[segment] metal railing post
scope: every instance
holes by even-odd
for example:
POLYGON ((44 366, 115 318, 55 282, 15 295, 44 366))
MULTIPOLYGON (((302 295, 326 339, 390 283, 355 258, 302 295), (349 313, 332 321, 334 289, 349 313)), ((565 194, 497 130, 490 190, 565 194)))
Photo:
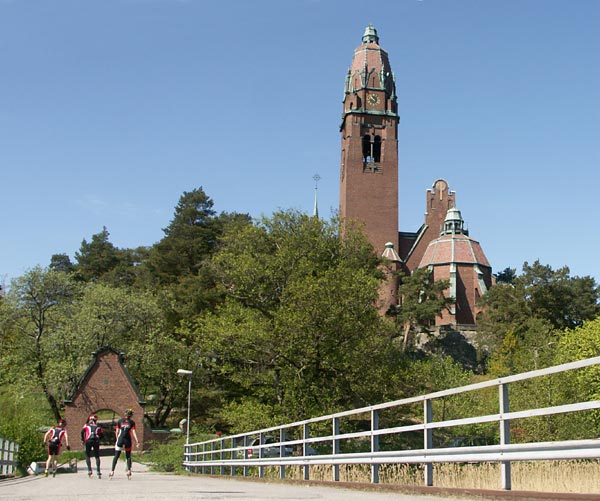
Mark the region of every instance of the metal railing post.
MULTIPOLYGON (((339 434, 340 429, 339 424, 339 418, 335 417, 333 418, 332 435, 333 433, 332 447, 332 453, 334 457, 340 452, 339 439, 336 438, 339 434)), ((336 482, 339 481, 339 464, 332 464, 332 480, 336 482)))
MULTIPOLYGON (((280 433, 279 442, 280 440, 279 454, 280 458, 286 457, 285 456, 285 444, 284 444, 286 437, 286 432, 284 428, 280 428, 280 433)), ((281 464, 279 468, 279 475, 280 479, 284 479, 285 477, 285 465, 281 464)))
MULTIPOLYGON (((230 459, 232 460, 236 459, 237 452, 235 449, 236 446, 234 437, 233 439, 232 437, 230 440, 230 449, 231 447, 230 455, 230 459)), ((236 472, 236 467, 232 464, 230 471, 231 476, 235 476, 236 472)))
MULTIPOLYGON (((371 413, 371 453, 379 452, 379 435, 372 434, 379 429, 379 410, 372 410, 371 413)), ((379 464, 371 464, 371 483, 379 483, 379 464)))
MULTIPOLYGON (((426 399, 424 402, 424 446, 425 454, 427 454, 427 450, 433 448, 432 431, 427 425, 432 422, 433 418, 432 413, 432 404, 430 399, 426 399)), ((426 486, 433 486, 433 467, 431 462, 424 464, 424 480, 426 486)))
MULTIPOLYGON (((310 435, 310 431, 309 424, 305 423, 303 426, 303 437, 304 443, 303 441, 302 448, 303 456, 307 456, 307 445, 306 441, 310 435)), ((303 465, 303 480, 309 480, 310 472, 309 474, 310 469, 309 465, 303 465)))
MULTIPOLYGON (((243 445, 244 443, 244 460, 247 461, 248 459, 248 454, 249 438, 248 436, 244 436, 243 445)), ((248 476, 249 468, 246 463, 245 465, 244 463, 243 470, 243 475, 244 477, 248 476)))
MULTIPOLYGON (((263 447, 262 447, 265 442, 265 435, 264 433, 260 433, 259 438, 259 451, 258 449, 259 454, 258 455, 259 459, 262 459, 264 455, 264 451, 263 447)), ((264 478, 264 468, 261 464, 258 469, 258 474, 259 478, 264 478)))
MULTIPOLYGON (((224 459, 224 454, 223 450, 225 449, 225 439, 221 438, 220 443, 220 452, 219 457, 221 462, 223 462, 225 458, 224 459)), ((221 464, 220 471, 220 475, 225 475, 225 466, 221 464)))
MULTIPOLYGON (((510 420, 504 418, 504 415, 509 412, 509 398, 508 385, 502 382, 499 386, 499 405, 500 419, 499 423, 500 427, 500 445, 502 446, 510 444, 510 420)), ((501 461, 501 485, 503 490, 511 490, 511 465, 510 461, 501 461)))

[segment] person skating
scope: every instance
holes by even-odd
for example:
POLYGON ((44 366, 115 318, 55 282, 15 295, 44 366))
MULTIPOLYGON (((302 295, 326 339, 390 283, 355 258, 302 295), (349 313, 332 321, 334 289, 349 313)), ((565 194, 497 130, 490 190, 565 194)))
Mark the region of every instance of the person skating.
POLYGON ((94 414, 88 417, 88 421, 83 427, 81 431, 81 439, 82 443, 85 447, 86 463, 89 477, 92 478, 92 473, 91 456, 94 455, 96 464, 97 475, 99 479, 101 478, 100 459, 100 440, 104 433, 102 427, 97 424, 97 416, 94 414))
POLYGON ((63 439, 64 439, 67 450, 70 450, 68 435, 66 428, 67 422, 63 419, 59 419, 57 425, 57 426, 51 428, 44 434, 44 446, 47 445, 48 457, 45 469, 45 476, 48 477, 51 465, 52 467, 53 465, 52 476, 55 477, 58 466, 58 458, 63 439))
POLYGON ((112 479, 119 458, 122 450, 125 450, 126 457, 127 471, 126 469, 128 479, 131 479, 131 472, 132 462, 131 458, 132 440, 132 435, 136 442, 136 447, 139 447, 139 441, 136 433, 134 420, 130 418, 133 414, 133 409, 127 409, 124 414, 124 417, 119 420, 116 427, 117 431, 115 450, 115 455, 112 462, 112 466, 109 475, 109 479, 112 479))

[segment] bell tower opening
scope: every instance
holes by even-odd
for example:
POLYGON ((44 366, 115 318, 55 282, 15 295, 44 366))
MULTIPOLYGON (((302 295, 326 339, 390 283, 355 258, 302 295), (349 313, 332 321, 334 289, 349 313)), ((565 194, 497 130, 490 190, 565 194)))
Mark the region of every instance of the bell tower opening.
POLYGON ((365 134, 362 139, 362 143, 363 163, 377 163, 381 162, 381 137, 376 135, 372 138, 370 134, 365 134))
POLYGON ((375 136, 374 141, 372 146, 373 156, 373 161, 377 163, 381 162, 381 137, 379 136, 375 136))

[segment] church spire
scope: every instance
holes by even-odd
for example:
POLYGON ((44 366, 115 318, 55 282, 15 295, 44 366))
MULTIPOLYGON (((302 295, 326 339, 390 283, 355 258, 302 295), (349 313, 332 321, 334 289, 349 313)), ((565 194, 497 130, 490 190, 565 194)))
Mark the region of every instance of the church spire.
POLYGON ((391 116, 397 116, 395 79, 391 69, 387 52, 380 46, 377 31, 372 25, 367 25, 362 38, 362 44, 355 49, 352 63, 345 78, 344 93, 350 107, 346 108, 346 112, 357 109, 376 106, 377 110, 391 116), (378 98, 372 97, 373 101, 369 103, 365 101, 367 91, 378 98))
POLYGON ((315 181, 315 185, 314 192, 315 190, 314 201, 313 216, 317 218, 319 217, 318 210, 318 196, 317 198, 318 192, 318 182, 321 178, 319 174, 318 173, 313 176, 313 180, 315 181))

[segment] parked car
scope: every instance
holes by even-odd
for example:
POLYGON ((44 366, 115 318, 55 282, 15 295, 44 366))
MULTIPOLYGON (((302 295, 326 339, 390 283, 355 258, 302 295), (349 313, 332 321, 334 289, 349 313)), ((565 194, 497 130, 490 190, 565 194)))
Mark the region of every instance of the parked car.
MULTIPOLYGON (((273 457, 280 457, 280 445, 269 445, 279 443, 279 439, 271 436, 264 437, 264 440, 262 450, 262 457, 266 458, 273 457)), ((293 456, 299 456, 303 455, 302 444, 285 444, 283 450, 283 457, 293 456)), ((256 438, 251 442, 250 446, 246 449, 248 458, 256 458, 260 457, 260 439, 256 438)), ((318 451, 310 446, 306 446, 306 455, 317 455, 318 451)), ((292 438, 286 438, 285 441, 292 441, 292 438)), ((244 453, 241 450, 240 455, 244 453)))
MULTIPOLYGON (((271 444, 275 444, 280 441, 274 437, 268 436, 264 438, 262 450, 262 457, 280 457, 280 445, 268 445, 271 444)), ((247 449, 247 458, 256 458, 260 457, 260 438, 255 438, 247 449)), ((283 447, 282 456, 293 456, 293 446, 285 444, 283 447)))
POLYGON ((493 440, 487 437, 473 437, 463 436, 452 439, 443 445, 444 448, 460 447, 464 447, 483 446, 496 444, 493 440))

